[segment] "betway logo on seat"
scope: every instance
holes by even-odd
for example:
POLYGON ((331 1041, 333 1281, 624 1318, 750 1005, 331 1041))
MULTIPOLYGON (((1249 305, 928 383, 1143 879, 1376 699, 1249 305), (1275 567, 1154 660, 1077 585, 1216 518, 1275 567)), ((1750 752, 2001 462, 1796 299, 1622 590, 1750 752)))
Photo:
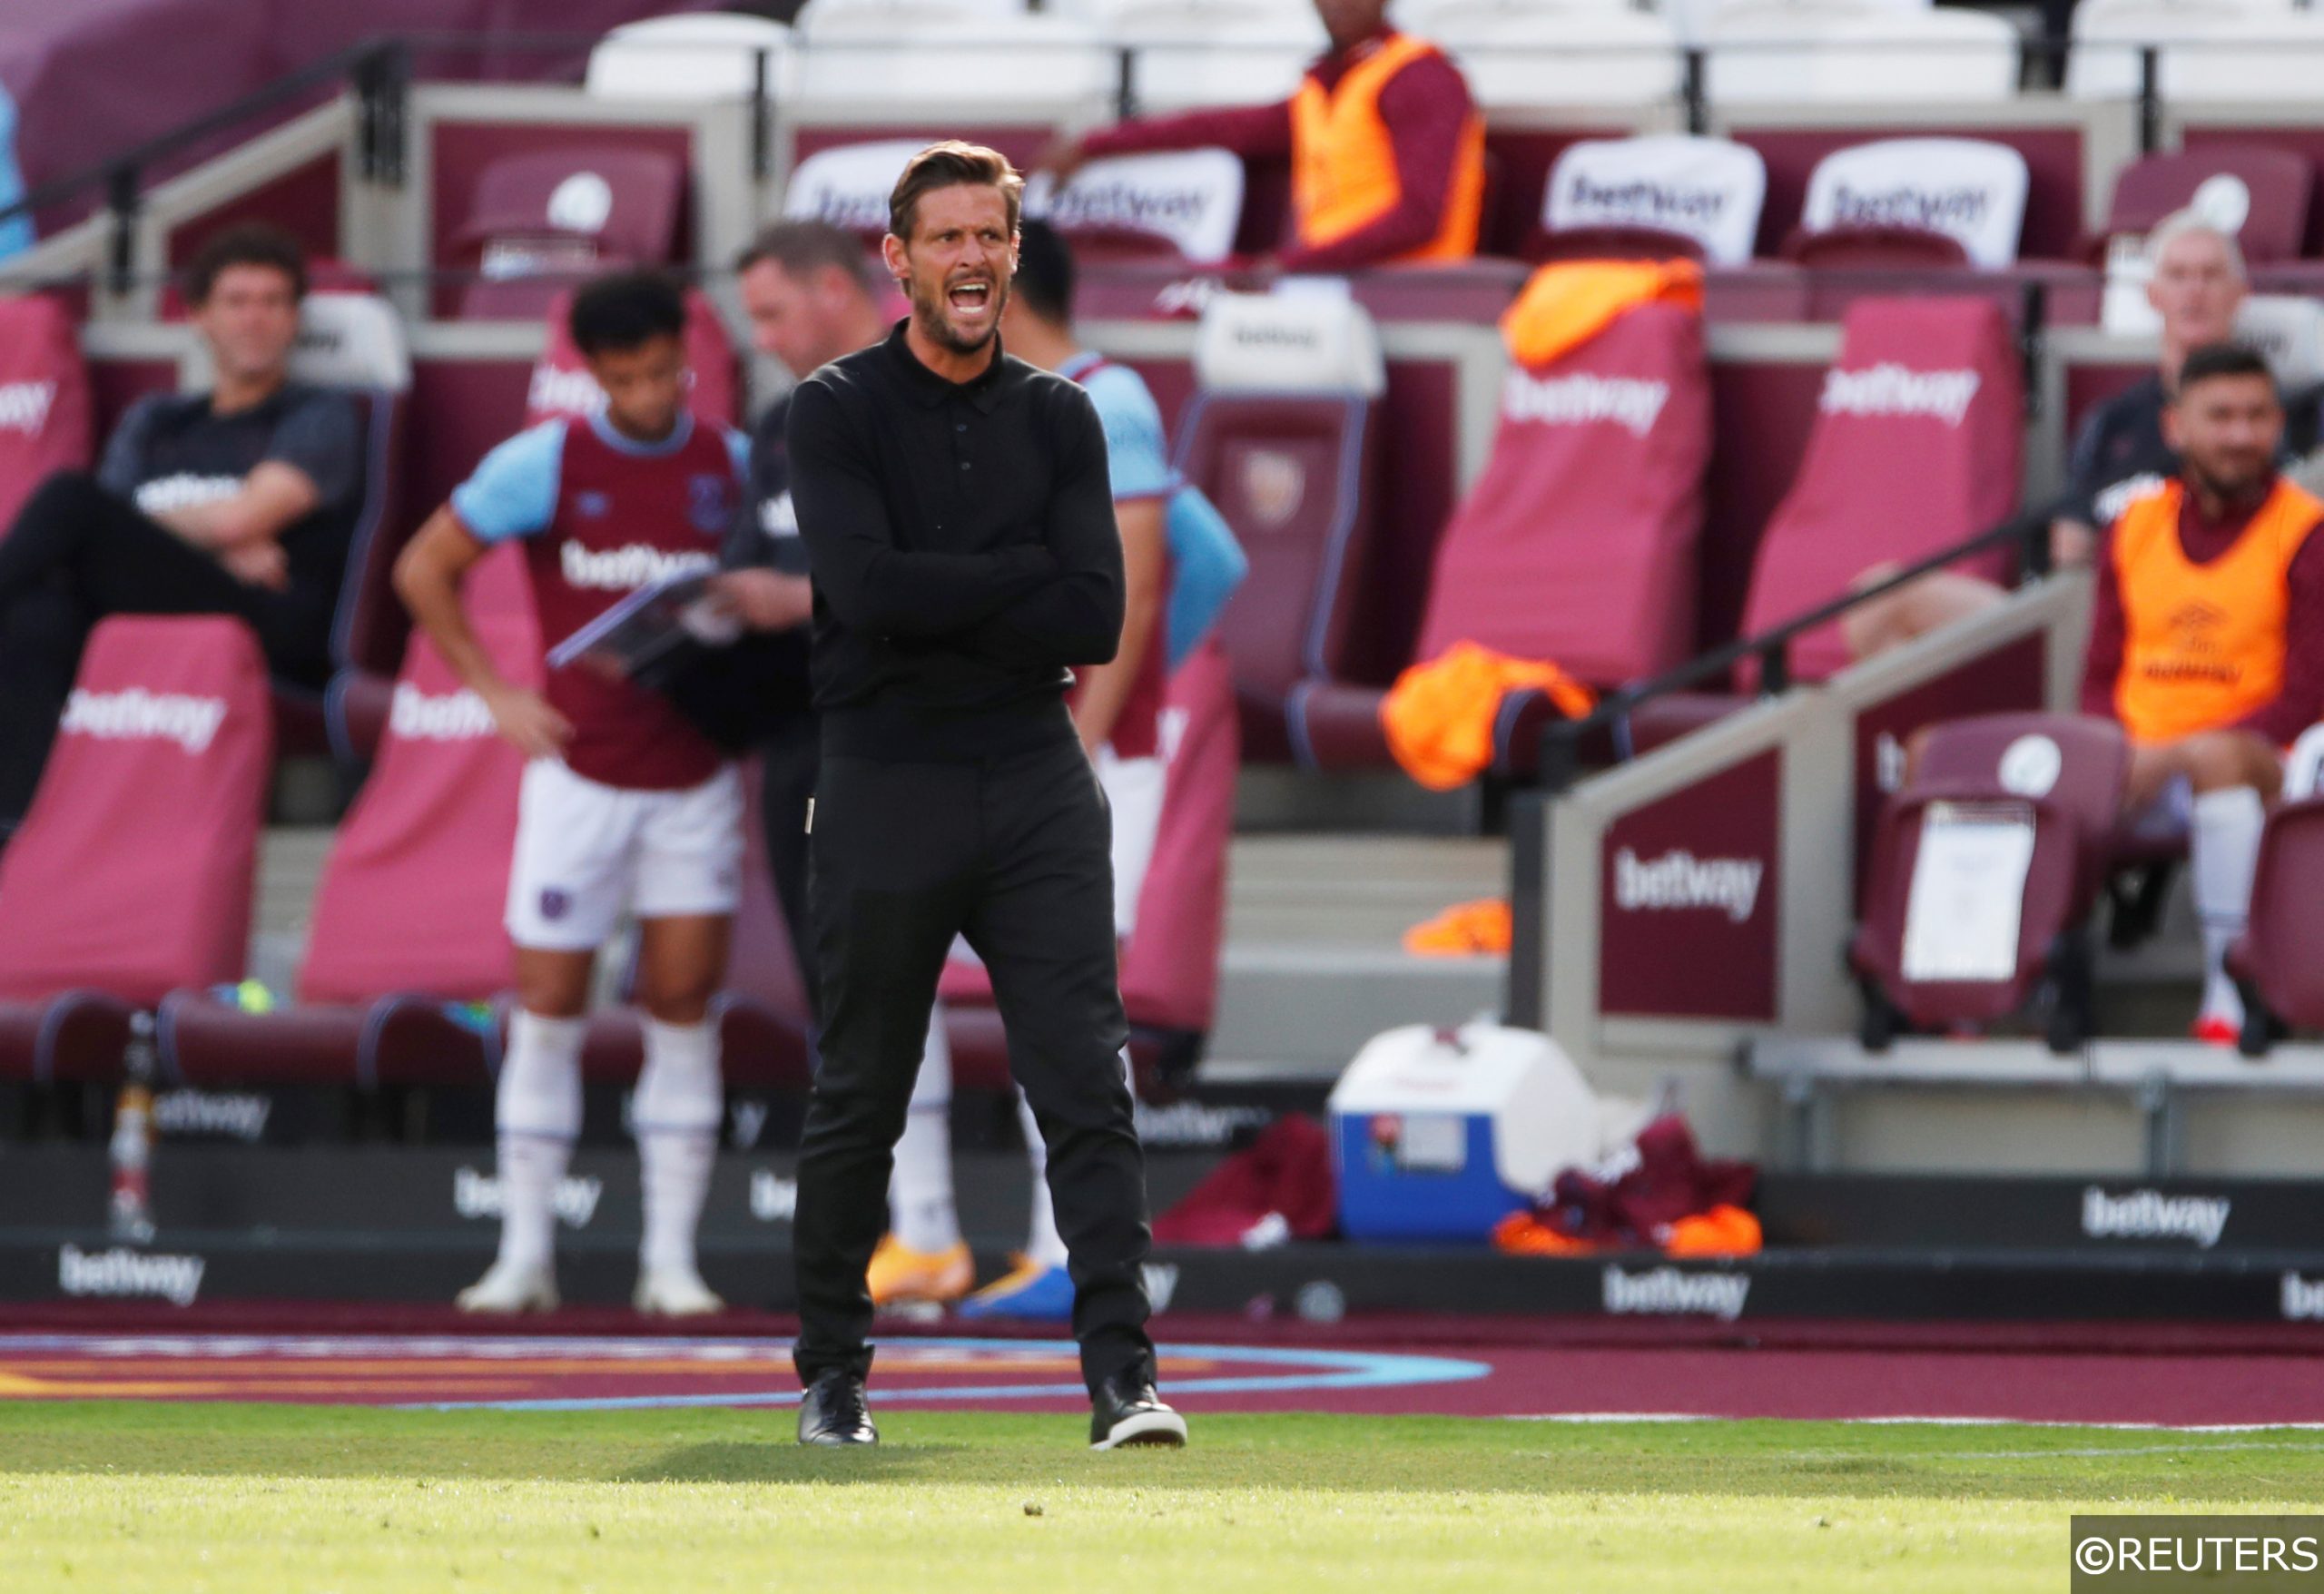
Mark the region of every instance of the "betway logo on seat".
POLYGON ((1917 372, 1892 360, 1856 371, 1828 370, 1818 404, 1822 413, 1864 416, 1930 416, 1957 428, 1963 422, 1969 404, 1981 385, 1981 375, 1973 369, 1917 372))
MULTIPOLYGON (((504 1194, 501 1179, 468 1166, 456 1169, 454 1196, 456 1213, 465 1219, 497 1217, 503 1215, 504 1194)), ((593 1216, 603 1193, 603 1180, 590 1176, 567 1176, 558 1180, 552 1200, 555 1215, 571 1228, 584 1228, 593 1216)))
POLYGON ((597 551, 570 538, 559 546, 560 572, 565 581, 575 588, 606 591, 628 591, 656 585, 679 576, 716 569, 716 557, 703 552, 670 552, 640 543, 597 551))
POLYGON ((2226 1197, 2171 1196, 2149 1188, 2112 1196, 2095 1185, 2084 1188, 2082 1226, 2085 1235, 2092 1238, 2148 1239, 2166 1238, 2192 1240, 2200 1248, 2210 1249, 2221 1239, 2232 1203, 2226 1197))
POLYGON ((75 688, 71 694, 58 728, 62 733, 85 735, 103 740, 161 740, 175 742, 189 754, 200 754, 212 743, 229 709, 223 699, 149 693, 141 687, 108 693, 75 688))
POLYGON ((1684 222, 1701 229, 1714 223, 1724 213, 1733 195, 1731 189, 1715 186, 1689 187, 1672 182, 1640 179, 1621 182, 1596 182, 1586 173, 1577 172, 1566 197, 1576 209, 1624 222, 1665 226, 1684 222))
POLYGON ((447 742, 481 738, 494 733, 495 724, 488 708, 473 691, 463 689, 445 694, 428 694, 409 683, 399 683, 393 690, 389 733, 399 739, 447 742))
POLYGON ((1905 227, 1958 235, 1981 226, 1994 202, 1994 192, 1980 184, 1945 189, 1905 183, 1877 192, 1853 188, 1843 181, 1834 192, 1832 222, 1838 227, 1905 227))
POLYGON ((38 435, 44 428, 58 389, 57 383, 52 381, 24 381, 0 385, 0 431, 18 430, 29 437, 38 435))
POLYGON ((1670 395, 1669 383, 1632 379, 1603 378, 1581 372, 1553 379, 1534 378, 1522 370, 1512 370, 1504 383, 1503 411, 1507 419, 1557 425, 1579 425, 1612 421, 1641 438, 1650 430, 1670 395))
POLYGON ((1733 1322, 1742 1314, 1751 1284, 1749 1274, 1736 1273, 1690 1273, 1668 1265, 1635 1274, 1610 1264, 1602 1270, 1602 1310, 1610 1314, 1693 1315, 1714 1316, 1724 1322, 1733 1322))
POLYGON ((1684 849, 1672 850, 1651 861, 1642 861, 1627 846, 1615 855, 1615 905, 1623 911, 1709 909, 1723 910, 1731 921, 1739 924, 1752 917, 1765 869, 1763 861, 1741 859, 1699 859, 1684 849))

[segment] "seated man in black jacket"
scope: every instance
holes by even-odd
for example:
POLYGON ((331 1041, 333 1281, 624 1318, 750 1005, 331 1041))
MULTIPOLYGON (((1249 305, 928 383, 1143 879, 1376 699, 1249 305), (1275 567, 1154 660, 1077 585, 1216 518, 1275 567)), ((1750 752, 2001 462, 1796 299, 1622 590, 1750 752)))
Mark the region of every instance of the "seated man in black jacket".
POLYGON ((89 630, 115 614, 231 615, 251 625, 277 675, 320 687, 330 674, 329 638, 360 497, 360 442, 354 406, 346 397, 291 383, 287 373, 307 278, 297 243, 271 227, 239 226, 211 238, 187 271, 187 295, 217 375, 207 394, 148 396, 123 418, 95 474, 60 472, 37 490, 0 540, 0 841, 20 823, 35 789, 89 630))

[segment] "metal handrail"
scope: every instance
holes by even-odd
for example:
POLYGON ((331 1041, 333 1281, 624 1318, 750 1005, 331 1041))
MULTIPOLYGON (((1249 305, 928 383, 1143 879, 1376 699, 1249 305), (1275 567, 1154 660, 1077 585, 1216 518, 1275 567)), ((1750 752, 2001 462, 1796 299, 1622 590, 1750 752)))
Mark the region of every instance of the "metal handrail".
POLYGON ((1551 723, 1542 733, 1537 772, 1540 790, 1551 796, 1569 789, 1580 770, 1580 751, 1585 740, 1597 733, 1612 732, 1641 704, 1725 676, 1747 658, 1759 661, 1761 696, 1777 695, 1790 686, 1787 645, 1800 635, 1837 620, 1854 608, 1989 549, 2014 546, 2018 550, 2021 582, 2035 580, 2051 573, 2049 534, 2054 507, 2047 505, 2022 512, 2011 519, 1758 635, 1736 640, 1648 679, 1610 691, 1588 716, 1551 723))

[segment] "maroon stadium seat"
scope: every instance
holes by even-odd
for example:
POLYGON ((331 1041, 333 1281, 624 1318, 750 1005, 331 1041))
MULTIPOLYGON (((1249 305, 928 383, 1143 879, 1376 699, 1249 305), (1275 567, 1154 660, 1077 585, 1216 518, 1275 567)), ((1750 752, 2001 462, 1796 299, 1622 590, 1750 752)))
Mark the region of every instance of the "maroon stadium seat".
MULTIPOLYGON (((548 339, 530 379, 525 421, 527 427, 552 418, 586 416, 603 407, 604 399, 571 338, 568 324, 570 292, 558 292, 543 311, 548 339)), ((714 307, 699 290, 688 290, 686 343, 693 384, 690 404, 696 414, 731 425, 740 420, 742 394, 734 349, 714 307)))
POLYGON ((683 162, 673 153, 609 144, 600 148, 526 152, 496 160, 479 174, 468 216, 458 231, 455 259, 480 275, 461 295, 458 319, 531 320, 543 312, 560 290, 608 268, 672 264, 682 259, 681 226, 686 182, 683 162))
POLYGON ((0 1002, 42 1012, 30 1050, 18 1049, 31 1022, 25 1009, 0 1025, 0 1074, 117 1073, 119 1051, 64 1062, 59 1049, 93 1020, 112 1028, 113 1018, 87 1012, 86 991, 144 1008, 178 987, 240 980, 248 946, 256 850, 271 753, 265 672, 255 639, 239 621, 222 618, 113 617, 93 632, 55 747, 25 822, 0 860, 0 1002))
POLYGON ((1247 553, 1250 571, 1218 628, 1233 667, 1246 754, 1273 761, 1303 752, 1288 722, 1288 704, 1302 683, 1346 681, 1362 640, 1354 634, 1358 601, 1372 566, 1379 440, 1376 402, 1385 378, 1370 318, 1352 304, 1305 298, 1273 300, 1223 294, 1206 311, 1196 350, 1198 389, 1182 422, 1176 462, 1180 472, 1220 509, 1247 553))
POLYGON ((85 468, 93 459, 94 427, 91 380, 78 344, 74 318, 60 301, 44 294, 0 299, 0 536, 5 536, 19 508, 44 479, 57 470, 85 468))
POLYGON ((2294 1027, 2306 1029, 2324 1028, 2324 959, 2317 957, 2319 904, 2324 904, 2324 799, 2311 798, 2285 803, 2270 814, 2258 857, 2247 932, 2230 951, 2227 965, 2243 990, 2247 1011, 2243 1050, 2256 1056, 2294 1027))
POLYGON ((2306 234, 2314 182, 2313 165, 2305 155, 2270 147, 2207 143, 2187 150, 2147 154, 2122 170, 2117 177, 2104 231, 2091 242, 2087 252, 2095 260, 2115 235, 2143 235, 2169 215, 2188 206, 2205 184, 2220 178, 2241 186, 2248 212, 2235 234, 2249 265, 2262 266, 2297 259, 2306 234))
MULTIPOLYGON (((1744 635, 1760 634, 1845 595, 1863 573, 1877 565, 1913 563, 2001 524, 2018 502, 2023 418, 2021 369, 2005 318, 1992 301, 1977 299, 1859 300, 1846 318, 1840 357, 1825 379, 1816 425, 1797 477, 1768 524, 1759 547, 1743 624, 1744 635)), ((1836 624, 1795 641, 1789 663, 1796 679, 1821 681, 1846 664, 1846 647, 1836 624)), ((1997 579, 2004 570, 1995 554, 1968 567, 1997 579)))
MULTIPOLYGON (((1134 930, 1125 948, 1120 979, 1143 1089, 1153 1088, 1152 1068, 1190 1065, 1215 1016, 1238 753, 1236 706, 1230 669, 1221 646, 1214 640, 1189 655, 1171 678, 1164 713, 1163 743, 1169 760, 1155 850, 1140 894, 1134 930)), ((998 1089, 1009 1078, 1005 1038, 984 969, 969 959, 950 962, 941 979, 957 1086, 998 1089)))
MULTIPOLYGON (((336 838, 317 890, 308 952, 299 978, 299 1009, 256 1016, 189 990, 172 999, 162 1037, 164 1059, 188 1081, 434 1084, 486 1079, 489 1037, 446 1012, 444 1004, 488 1001, 509 987, 512 959, 502 920, 522 757, 498 736, 487 713, 423 637, 413 637, 397 686, 377 766, 336 838)), ((470 609, 479 637, 504 674, 521 683, 539 680, 541 652, 514 550, 500 550, 480 563, 470 583, 470 609)))
MULTIPOLYGON (((1521 658, 1552 660, 1581 680, 1604 687, 1652 675, 1689 657, 1695 638, 1696 546, 1702 521, 1702 477, 1710 454, 1710 395, 1700 316, 1693 310, 1662 302, 1634 308, 1582 344, 1535 370, 1513 365, 1504 383, 1502 414, 1487 466, 1453 513, 1439 544, 1416 658, 1433 659, 1464 640, 1521 658)), ((1377 688, 1304 682, 1289 704, 1295 739, 1320 767, 1386 766, 1391 763, 1379 724, 1377 688)), ((1541 693, 1516 693, 1504 701, 1496 763, 1521 775, 1530 771, 1549 712, 1541 693)))
POLYGON ((1881 1044, 1898 1018, 1916 1028, 1944 1029, 1989 1023, 2024 1009, 2044 980, 2055 982, 2049 1035, 2062 1050, 2081 1043, 2089 1027, 2089 950, 2083 932, 2103 883, 2107 837, 2114 823, 2130 756, 2119 725, 2090 716, 2004 713, 1934 726, 1922 745, 1910 781, 1884 808, 1870 861, 1862 921, 1849 949, 1850 962, 1867 992, 1866 1040, 1881 1044), (1924 823, 1933 802, 2021 804, 2034 824, 2034 857, 2026 878, 2014 967, 2010 978, 1990 980, 1915 980, 1905 976, 1904 953, 1908 908, 1924 823))

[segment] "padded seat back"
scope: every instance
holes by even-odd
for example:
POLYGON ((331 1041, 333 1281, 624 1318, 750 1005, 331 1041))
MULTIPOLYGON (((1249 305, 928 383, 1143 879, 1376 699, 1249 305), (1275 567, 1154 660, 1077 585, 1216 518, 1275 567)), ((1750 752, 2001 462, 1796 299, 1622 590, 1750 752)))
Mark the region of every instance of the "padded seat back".
POLYGON ((264 663, 253 635, 237 619, 113 616, 93 631, 43 780, 23 826, 0 859, 0 997, 34 999, 87 987, 148 1007, 175 988, 239 980, 245 968, 256 845, 271 764, 272 724, 264 663))
POLYGON ((612 28, 590 53, 583 84, 587 93, 595 98, 676 101, 747 101, 759 91, 779 103, 786 101, 796 84, 793 31, 787 25, 755 15, 713 12, 645 19, 612 28))
POLYGON ((1243 211, 1246 172, 1242 160, 1225 149, 1206 148, 1098 160, 1081 168, 1060 191, 1041 173, 1030 180, 1025 197, 1025 213, 1046 219, 1070 243, 1078 260, 1157 259, 1207 265, 1224 261, 1232 251, 1243 211))
MULTIPOLYGON (((1759 546, 1744 619, 1744 635, 1758 635, 1843 595, 1862 575, 1877 565, 1914 563, 2003 523, 2018 504, 2023 424, 2022 379, 2015 348, 2003 310, 1989 299, 1859 299, 1846 313, 1840 358, 1826 375, 1816 422, 1798 474, 1770 520, 1759 546)), ((1789 663, 1796 679, 1822 680, 1848 662, 1846 643, 1834 624, 1794 641, 1789 663)), ((1998 580, 2005 561, 1994 552, 1963 566, 1998 580)))
POLYGON ((2144 235, 2173 212, 2191 209, 2234 236, 2249 263, 2258 265, 2297 258, 2305 237, 2314 183, 2314 168, 2308 158, 2289 151, 2264 147, 2207 143, 2190 150, 2147 154, 2124 169, 2116 180, 2105 231, 2109 237, 2144 235))
POLYGON ((1374 403, 1385 384, 1376 332, 1364 311, 1350 301, 1305 297, 1221 295, 1206 309, 1196 351, 1198 390, 1182 424, 1177 467, 1224 515, 1249 557, 1249 575, 1219 625, 1246 712, 1280 725, 1283 703, 1301 679, 1340 677, 1354 654, 1353 624, 1370 562, 1376 453, 1374 403))
POLYGON ((1711 450, 1710 386, 1699 313, 1672 303, 1632 308, 1592 338, 1535 370, 1512 362, 1504 381, 1502 418, 1485 469, 1454 511, 1440 544, 1416 656, 1433 659, 1463 640, 1521 657, 1554 661, 1577 677, 1603 686, 1652 675, 1694 653, 1698 542, 1703 520, 1703 477, 1711 450))
POLYGON ((61 302, 44 294, 0 299, 0 536, 5 536, 21 507, 43 480, 57 470, 85 468, 94 458, 94 414, 90 378, 77 339, 74 320, 61 302))
POLYGON ((1990 141, 1951 138, 1910 138, 1875 141, 1835 152, 1819 162, 1811 175, 1799 224, 1803 233, 1894 229, 1936 234, 1955 243, 1970 264, 1990 270, 2010 267, 2016 259, 2030 178, 2024 155, 2010 145, 1990 141))
MULTIPOLYGON (((586 418, 602 411, 606 400, 571 336, 568 320, 572 295, 570 290, 558 292, 545 308, 547 339, 529 381, 525 422, 527 427, 554 417, 586 418)), ((685 294, 687 318, 684 337, 691 381, 690 408, 699 416, 732 426, 738 421, 741 403, 740 379, 734 349, 716 310, 699 290, 688 289, 685 294)))
POLYGON ((2324 960, 2315 954, 2324 932, 2319 911, 2324 910, 2324 798, 2286 802, 2269 816, 2257 863, 2246 937, 2238 946, 2232 964, 2256 989, 2270 1012, 2290 1025, 2310 1029, 2324 1027, 2324 960))
POLYGON ((1757 151, 1728 140, 1671 134, 1579 142, 1559 155, 1544 192, 1541 223, 1546 246, 1553 250, 1561 235, 1612 229, 1660 235, 1672 241, 1675 251, 1695 255, 1712 266, 1741 267, 1751 260, 1766 192, 1766 162, 1757 151))
POLYGON ((2020 35, 2011 21, 1977 11, 1880 5, 1840 7, 1787 4, 1728 5, 1714 15, 1707 28, 1709 92, 1714 104, 1817 102, 1875 104, 1894 102, 2005 103, 2015 96, 2020 79, 2020 35))
POLYGON ((673 263, 682 257, 680 229, 687 178, 679 158, 664 151, 611 145, 599 148, 526 152, 499 158, 480 172, 470 211, 456 239, 458 261, 481 273, 460 295, 459 319, 528 319, 540 313, 560 287, 615 267, 673 263))
MULTIPOLYGON (((424 635, 412 635, 371 773, 334 840, 317 890, 308 954, 299 979, 299 999, 309 1003, 363 1003, 390 993, 415 993, 448 1000, 484 1000, 510 987, 513 959, 503 922, 523 757, 498 734, 482 701, 463 685, 424 635)), ((542 646, 521 586, 523 576, 516 549, 489 553, 470 575, 470 610, 477 635, 504 677, 537 688, 541 682, 542 646)))
POLYGON ((2119 818, 2129 763, 2128 743, 2119 723, 2095 716, 2039 713, 2011 713, 1972 716, 1931 726, 1920 747, 1914 783, 1982 790, 1995 797, 2039 797, 2055 805, 2074 825, 2082 840, 2083 881, 2093 897, 2103 879, 2108 841, 2119 818))
POLYGON ((1171 675, 1163 716, 1163 749, 1168 763, 1155 848, 1138 899, 1136 929, 1124 950, 1121 980, 1126 1009, 1136 1025, 1194 1033, 1207 1032, 1215 1016, 1223 939, 1235 787, 1239 768, 1239 741, 1231 669, 1222 646, 1215 640, 1199 646, 1171 675))
POLYGON ((926 142, 914 139, 886 139, 839 144, 818 151, 801 161, 791 172, 783 193, 783 214, 790 220, 821 220, 860 236, 869 247, 885 234, 889 224, 889 196, 907 163, 926 142))

